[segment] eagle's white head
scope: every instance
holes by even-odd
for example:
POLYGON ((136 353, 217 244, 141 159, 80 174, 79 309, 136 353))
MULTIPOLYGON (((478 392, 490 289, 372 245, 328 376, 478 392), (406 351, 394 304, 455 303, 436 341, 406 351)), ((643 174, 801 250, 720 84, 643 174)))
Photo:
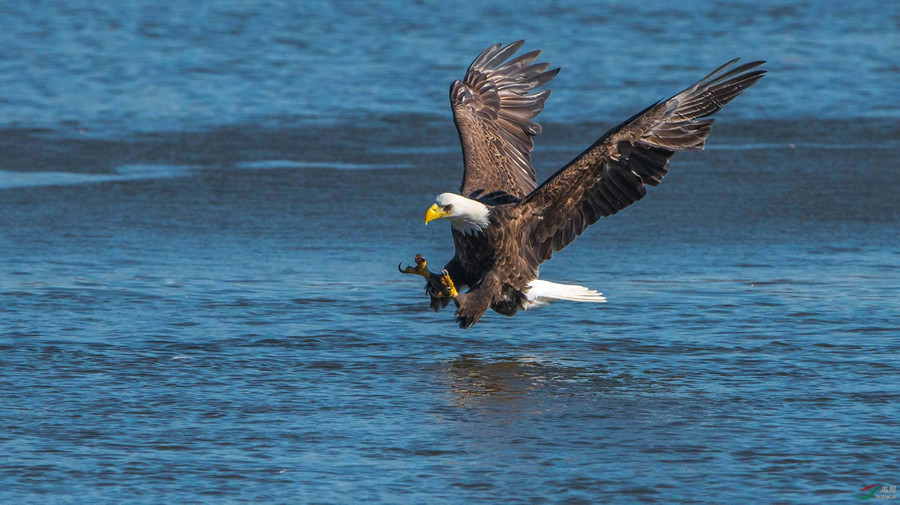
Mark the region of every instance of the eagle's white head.
POLYGON ((477 201, 452 193, 444 193, 437 196, 434 203, 427 212, 425 218, 425 224, 436 219, 445 218, 449 220, 453 229, 466 234, 473 234, 488 228, 490 211, 489 207, 477 201))

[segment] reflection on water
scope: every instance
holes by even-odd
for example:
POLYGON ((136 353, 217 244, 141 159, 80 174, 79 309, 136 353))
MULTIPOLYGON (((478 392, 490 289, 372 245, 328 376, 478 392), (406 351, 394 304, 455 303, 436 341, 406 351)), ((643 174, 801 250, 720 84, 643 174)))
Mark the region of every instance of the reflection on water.
POLYGON ((482 407, 503 405, 507 409, 512 404, 530 405, 536 409, 542 395, 553 395, 582 396, 606 393, 625 384, 621 378, 612 377, 602 365, 582 366, 566 366, 550 362, 543 362, 531 357, 481 358, 477 355, 465 354, 445 364, 443 370, 448 389, 456 405, 462 407, 475 406, 482 407))

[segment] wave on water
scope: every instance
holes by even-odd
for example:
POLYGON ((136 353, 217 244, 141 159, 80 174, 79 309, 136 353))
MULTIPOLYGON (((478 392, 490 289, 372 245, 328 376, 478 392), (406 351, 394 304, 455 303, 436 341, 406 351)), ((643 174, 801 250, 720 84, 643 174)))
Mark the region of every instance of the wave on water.
MULTIPOLYGON (((213 168, 205 166, 167 165, 142 165, 121 166, 115 169, 115 173, 105 174, 52 171, 43 171, 21 172, 0 170, 0 189, 46 186, 63 186, 112 182, 121 182, 191 176, 198 171, 213 168)), ((378 165, 357 163, 327 162, 312 162, 288 160, 263 160, 257 161, 235 163, 232 168, 247 170, 302 169, 364 170, 376 168, 387 169, 402 169, 413 168, 411 164, 378 165)))
POLYGON ((369 163, 327 162, 318 162, 287 160, 261 160, 235 163, 234 167, 241 169, 274 169, 297 168, 315 168, 345 170, 361 170, 377 168, 392 169, 404 169, 414 167, 410 164, 400 164, 376 165, 369 163))
POLYGON ((141 180, 166 178, 187 176, 199 167, 172 165, 130 165, 117 168, 114 174, 101 174, 52 171, 19 172, 0 170, 0 189, 45 186, 58 186, 141 180))

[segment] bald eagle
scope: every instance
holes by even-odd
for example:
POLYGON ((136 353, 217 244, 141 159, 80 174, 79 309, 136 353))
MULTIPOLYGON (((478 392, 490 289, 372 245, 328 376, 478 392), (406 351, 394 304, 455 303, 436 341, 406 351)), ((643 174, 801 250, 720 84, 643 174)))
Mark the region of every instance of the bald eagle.
POLYGON ((489 308, 507 316, 549 300, 606 301, 602 294, 586 288, 538 280, 539 267, 601 217, 612 215, 646 196, 646 185, 658 186, 668 170, 670 158, 678 151, 702 150, 714 120, 710 117, 762 77, 766 70, 755 69, 765 62, 756 61, 736 66, 738 59, 730 61, 670 99, 654 103, 606 133, 591 146, 538 187, 530 158, 534 137, 542 131, 534 119, 542 110, 550 90, 531 93, 555 78, 560 68, 548 70, 549 63, 533 63, 541 53, 538 49, 509 60, 523 45, 523 40, 508 45, 496 44, 485 49, 470 65, 463 80, 456 80, 450 87, 451 104, 464 155, 464 174, 460 194, 440 193, 426 213, 425 223, 441 218, 450 221, 456 254, 438 275, 430 273, 422 256, 416 258, 417 265, 400 271, 425 276, 432 309, 437 311, 453 300, 457 308, 456 319, 462 329, 474 325, 489 308), (469 287, 464 294, 456 290, 469 287))

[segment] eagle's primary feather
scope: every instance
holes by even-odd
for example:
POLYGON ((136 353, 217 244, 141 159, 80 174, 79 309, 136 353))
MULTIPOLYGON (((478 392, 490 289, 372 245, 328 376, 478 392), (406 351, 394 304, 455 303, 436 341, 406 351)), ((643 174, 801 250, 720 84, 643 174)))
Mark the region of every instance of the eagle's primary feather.
POLYGON ((532 94, 528 92, 544 85, 556 76, 560 69, 547 70, 549 63, 534 63, 542 51, 532 51, 506 62, 525 42, 521 40, 505 46, 496 44, 484 50, 470 66, 463 80, 457 80, 450 87, 450 101, 464 154, 465 173, 460 191, 463 196, 494 200, 509 195, 520 199, 537 187, 534 169, 531 164, 530 155, 533 145, 531 137, 541 132, 541 126, 533 120, 543 109, 549 90, 532 94))

